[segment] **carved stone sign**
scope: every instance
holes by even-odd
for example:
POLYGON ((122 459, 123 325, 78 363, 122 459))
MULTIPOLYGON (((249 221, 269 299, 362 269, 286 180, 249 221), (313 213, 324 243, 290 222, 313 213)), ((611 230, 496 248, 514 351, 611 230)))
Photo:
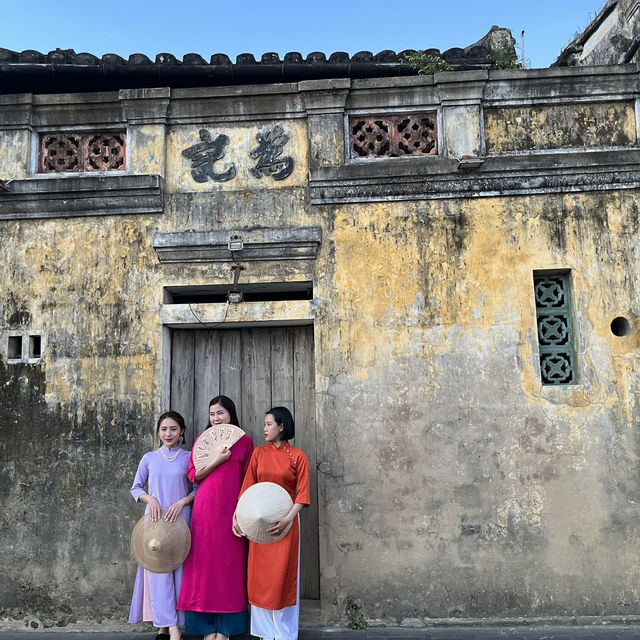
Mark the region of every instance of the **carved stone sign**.
POLYGON ((195 181, 199 183, 203 183, 210 179, 216 182, 224 182, 232 179, 237 174, 234 163, 227 169, 221 173, 216 173, 213 169, 213 164, 224 156, 224 149, 229 142, 228 136, 221 134, 212 140, 211 133, 205 129, 200 129, 199 134, 201 142, 183 150, 182 155, 191 161, 193 167, 191 172, 195 181))
MULTIPOLYGON (((204 183, 210 180, 217 182, 226 182, 236 177, 236 168, 234 162, 221 174, 214 171, 213 165, 225 155, 225 148, 229 142, 229 136, 221 134, 214 138, 207 129, 199 129, 200 142, 182 151, 182 156, 190 161, 192 165, 191 173, 194 180, 199 183, 204 183)), ((289 137, 279 124, 271 129, 256 135, 258 146, 249 152, 249 156, 257 161, 255 166, 249 172, 258 179, 264 176, 270 176, 275 180, 283 180, 292 174, 294 167, 294 159, 290 156, 281 157, 284 145, 289 141, 289 137)))
POLYGON ((262 175, 270 176, 275 180, 281 180, 286 178, 292 173, 294 165, 293 159, 289 156, 280 159, 283 146, 288 142, 289 138, 284 132, 281 126, 277 125, 271 130, 266 132, 265 134, 259 133, 255 136, 258 142, 258 147, 253 150, 249 154, 251 158, 258 159, 256 166, 251 169, 251 174, 260 179, 262 175))

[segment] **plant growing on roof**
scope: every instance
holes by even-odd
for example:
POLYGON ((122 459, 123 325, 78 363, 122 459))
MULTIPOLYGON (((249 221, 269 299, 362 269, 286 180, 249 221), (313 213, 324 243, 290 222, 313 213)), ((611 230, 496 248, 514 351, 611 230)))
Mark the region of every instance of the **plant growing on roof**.
POLYGON ((408 54, 404 55, 404 61, 408 63, 413 69, 417 70, 418 74, 425 75, 455 70, 454 68, 445 61, 441 56, 429 54, 425 50, 421 50, 413 54, 408 54))
POLYGON ((523 69, 524 65, 517 60, 517 56, 515 50, 515 42, 511 36, 504 30, 500 30, 491 36, 491 49, 488 55, 490 63, 488 68, 493 70, 508 69, 523 69))

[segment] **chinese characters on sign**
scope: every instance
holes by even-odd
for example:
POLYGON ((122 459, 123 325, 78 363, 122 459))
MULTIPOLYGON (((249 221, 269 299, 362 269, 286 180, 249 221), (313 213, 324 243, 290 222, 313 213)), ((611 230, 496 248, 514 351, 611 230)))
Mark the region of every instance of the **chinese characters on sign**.
POLYGON ((286 178, 292 173, 294 164, 293 160, 289 155, 283 158, 279 158, 282 152, 283 146, 288 142, 289 138, 284 132, 282 128, 278 125, 264 135, 260 132, 256 136, 258 143, 258 147, 250 152, 250 157, 258 160, 256 166, 250 170, 255 177, 259 178, 263 175, 267 176, 271 175, 274 180, 281 180, 286 178))
POLYGON ((210 179, 216 182, 225 182, 235 177, 236 173, 235 165, 233 164, 225 171, 221 173, 216 173, 213 169, 213 164, 224 156, 224 149, 227 145, 229 141, 228 135, 219 135, 212 141, 210 132, 205 129, 199 130, 200 142, 182 151, 182 155, 191 160, 192 166, 192 176, 196 182, 203 183, 210 179))
MULTIPOLYGON (((201 142, 183 150, 182 155, 191 162, 191 173, 194 180, 199 183, 204 183, 210 180, 217 182, 224 182, 233 179, 237 173, 234 162, 221 173, 214 171, 214 164, 225 156, 225 149, 229 142, 229 137, 223 134, 213 138, 211 133, 205 129, 200 129, 199 134, 201 142)), ((256 165, 250 169, 250 173, 257 178, 264 176, 270 176, 275 180, 282 180, 291 175, 294 167, 294 159, 289 156, 281 157, 284 145, 288 142, 289 138, 281 126, 278 125, 264 133, 260 132, 256 135, 258 146, 249 153, 250 158, 257 160, 256 165)))

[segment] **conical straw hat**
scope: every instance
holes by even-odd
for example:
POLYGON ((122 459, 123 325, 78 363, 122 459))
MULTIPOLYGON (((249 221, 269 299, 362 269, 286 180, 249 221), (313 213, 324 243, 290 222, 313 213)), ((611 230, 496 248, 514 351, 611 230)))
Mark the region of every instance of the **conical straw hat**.
POLYGON ((160 519, 154 522, 147 513, 135 525, 131 538, 131 548, 132 554, 141 566, 154 573, 167 573, 174 570, 183 563, 190 549, 191 539, 189 528, 183 517, 179 517, 173 522, 169 522, 164 519, 165 510, 160 519))
POLYGON ((221 424, 207 428, 198 439, 193 449, 193 459, 196 470, 199 470, 207 465, 210 460, 216 457, 224 447, 231 448, 245 433, 240 427, 229 424, 221 424))
POLYGON ((273 543, 283 538, 291 528, 292 522, 278 535, 267 533, 267 529, 271 527, 273 522, 287 515, 293 506, 293 502, 287 491, 278 484, 270 482, 262 482, 251 486, 240 497, 236 510, 236 517, 238 525, 243 532, 251 541, 264 544, 273 543))

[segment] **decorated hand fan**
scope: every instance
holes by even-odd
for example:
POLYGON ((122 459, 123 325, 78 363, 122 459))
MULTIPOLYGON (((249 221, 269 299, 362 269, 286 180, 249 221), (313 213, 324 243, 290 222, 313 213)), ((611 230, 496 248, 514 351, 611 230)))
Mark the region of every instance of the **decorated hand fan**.
POLYGON ((193 451, 193 459, 196 469, 199 470, 208 464, 224 447, 231 448, 245 433, 241 428, 230 424, 213 425, 204 431, 197 441, 193 451))

